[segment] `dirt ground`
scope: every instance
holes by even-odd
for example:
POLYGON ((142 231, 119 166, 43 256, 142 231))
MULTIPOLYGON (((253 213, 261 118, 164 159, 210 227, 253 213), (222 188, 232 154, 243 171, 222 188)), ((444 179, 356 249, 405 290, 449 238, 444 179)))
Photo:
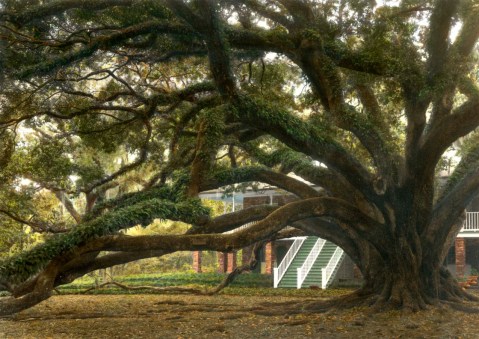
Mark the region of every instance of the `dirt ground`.
POLYGON ((305 303, 304 298, 290 297, 269 297, 220 295, 214 296, 154 295, 62 295, 55 296, 35 307, 20 313, 9 319, 0 319, 0 338, 180 338, 358 338, 479 338, 479 314, 468 314, 446 308, 429 310, 411 314, 396 312, 368 315, 361 309, 325 314, 270 315, 268 311, 281 309, 282 305, 298 302, 305 303))

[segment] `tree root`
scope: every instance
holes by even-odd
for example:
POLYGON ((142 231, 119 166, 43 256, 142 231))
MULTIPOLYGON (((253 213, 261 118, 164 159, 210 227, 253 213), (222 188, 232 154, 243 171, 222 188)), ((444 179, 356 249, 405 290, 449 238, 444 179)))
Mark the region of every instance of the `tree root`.
POLYGON ((109 281, 111 282, 106 282, 99 285, 91 287, 79 293, 80 294, 85 294, 93 290, 97 290, 107 286, 113 285, 122 289, 130 291, 145 290, 156 291, 166 293, 189 293, 197 295, 205 295, 205 292, 199 289, 192 288, 178 287, 160 287, 148 285, 138 286, 130 286, 119 283, 114 281, 109 281))
POLYGON ((479 313, 479 308, 474 307, 469 305, 466 305, 460 302, 454 302, 446 301, 442 301, 441 303, 455 310, 460 311, 466 313, 474 314, 479 313))

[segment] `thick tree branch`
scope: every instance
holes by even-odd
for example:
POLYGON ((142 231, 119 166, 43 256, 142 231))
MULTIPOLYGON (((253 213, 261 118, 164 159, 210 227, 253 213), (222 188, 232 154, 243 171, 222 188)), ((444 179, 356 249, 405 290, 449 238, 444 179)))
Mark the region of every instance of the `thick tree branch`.
POLYGON ((298 152, 308 155, 312 158, 325 164, 332 170, 337 172, 341 175, 353 186, 357 189, 369 199, 380 206, 382 204, 372 186, 373 178, 366 168, 355 158, 351 155, 340 145, 333 140, 326 136, 315 126, 309 124, 281 109, 250 98, 241 97, 239 102, 236 106, 238 107, 240 120, 253 126, 267 133, 286 144, 292 149, 298 152))
POLYGON ((44 233, 65 233, 69 231, 69 229, 65 228, 64 225, 53 224, 46 222, 36 221, 32 219, 27 220, 9 211, 4 209, 0 209, 0 213, 5 215, 19 223, 26 225, 32 228, 35 232, 44 233))
POLYGON ((458 8, 459 1, 443 0, 435 1, 435 5, 431 15, 429 27, 429 33, 428 40, 426 45, 428 54, 428 76, 431 80, 436 77, 438 73, 442 72, 447 57, 449 46, 449 37, 454 17, 458 8))
POLYGON ((432 175, 435 167, 441 156, 450 145, 459 138, 473 131, 479 124, 479 101, 473 100, 465 103, 459 107, 450 115, 445 116, 434 125, 429 132, 420 150, 421 168, 419 172, 419 178, 432 175))
POLYGON ((129 39, 154 32, 160 34, 192 34, 191 30, 184 26, 172 23, 163 22, 156 20, 153 20, 121 29, 109 35, 100 36, 91 40, 88 45, 65 53, 58 57, 53 57, 48 59, 44 62, 24 69, 19 71, 15 72, 15 76, 21 79, 25 79, 31 76, 39 76, 50 72, 58 68, 67 66, 78 61, 92 56, 96 51, 106 49, 124 42, 129 39))
POLYGON ((313 198, 290 203, 279 208, 260 221, 244 229, 234 233, 225 235, 190 235, 168 236, 144 236, 138 237, 108 236, 93 240, 84 246, 78 248, 78 253, 86 253, 99 250, 120 251, 139 251, 162 250, 172 251, 187 250, 204 250, 229 251, 247 246, 255 242, 268 239, 287 225, 304 218, 327 216, 340 220, 354 229, 359 234, 372 242, 375 246, 382 247, 381 243, 383 226, 359 211, 352 206, 337 199, 327 198, 313 198))
POLYGON ((263 4, 255 0, 243 0, 242 3, 243 3, 257 13, 265 18, 272 20, 272 21, 281 25, 288 29, 292 29, 293 23, 286 17, 280 13, 269 9, 263 4))
POLYGON ((136 0, 56 0, 48 3, 30 7, 20 13, 10 12, 0 12, 0 17, 4 20, 10 21, 18 25, 23 25, 35 20, 39 20, 43 18, 60 14, 71 9, 82 9, 91 11, 95 11, 118 6, 131 6, 136 0))
POLYGON ((201 191, 205 191, 228 185, 245 182, 254 181, 258 181, 270 184, 277 187, 294 194, 302 198, 308 198, 320 196, 320 193, 310 186, 300 181, 286 175, 272 171, 263 167, 239 167, 233 169, 221 171, 221 172, 214 173, 210 179, 203 182, 201 187, 201 191))

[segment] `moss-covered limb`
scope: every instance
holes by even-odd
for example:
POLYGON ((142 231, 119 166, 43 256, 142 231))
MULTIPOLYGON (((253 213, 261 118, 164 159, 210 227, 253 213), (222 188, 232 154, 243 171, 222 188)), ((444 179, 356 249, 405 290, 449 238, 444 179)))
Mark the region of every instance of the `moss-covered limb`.
POLYGON ((254 181, 258 181, 270 184, 283 189, 302 198, 306 198, 315 197, 319 195, 318 191, 306 184, 293 178, 289 177, 285 175, 268 169, 264 167, 254 166, 249 167, 241 167, 216 171, 209 175, 209 179, 203 182, 201 186, 201 191, 209 190, 228 185, 239 183, 254 181))
POLYGON ((143 191, 127 193, 116 198, 107 200, 101 203, 95 205, 91 211, 83 217, 83 221, 89 221, 99 216, 104 210, 115 211, 145 201, 153 199, 161 199, 168 200, 174 203, 180 202, 185 199, 186 193, 190 180, 189 174, 187 170, 175 170, 170 176, 172 183, 170 184, 161 184, 154 186, 149 186, 143 191))
POLYGON ((454 17, 458 9, 459 2, 453 1, 446 1, 442 0, 436 2, 431 14, 431 18, 429 24, 430 29, 428 38, 427 39, 426 47, 428 54, 428 68, 429 78, 432 79, 442 72, 445 65, 446 57, 447 53, 443 53, 449 49, 449 36, 452 26, 454 17))
POLYGON ((377 124, 368 117, 360 114, 352 105, 343 105, 344 109, 339 111, 340 119, 343 121, 342 128, 351 131, 368 151, 378 169, 379 175, 386 181, 389 189, 399 181, 399 170, 397 161, 401 156, 391 144, 387 142, 386 138, 390 138, 390 135, 381 133, 377 126, 377 124))
POLYGON ((248 223, 260 220, 266 217, 279 207, 276 206, 266 205, 258 205, 260 206, 255 206, 222 215, 208 221, 204 224, 192 227, 187 234, 199 234, 222 233, 233 230, 248 223))
POLYGON ((471 140, 475 144, 469 143, 474 147, 470 147, 469 150, 463 150, 462 154, 461 159, 454 169, 453 173, 449 176, 444 186, 442 187, 439 195, 437 201, 441 201, 445 196, 449 194, 454 187, 465 177, 466 177, 468 173, 474 170, 479 167, 479 143, 476 142, 479 141, 479 134, 474 134, 471 140))
POLYGON ((468 3, 468 10, 465 16, 464 23, 459 34, 454 43, 451 49, 460 56, 465 57, 469 56, 473 51, 474 47, 479 39, 479 9, 476 2, 472 1, 468 3))
POLYGON ((23 25, 35 20, 43 19, 43 18, 60 14, 68 10, 75 9, 80 9, 92 11, 102 10, 108 8, 116 6, 130 6, 139 0, 56 0, 45 4, 30 7, 18 13, 11 11, 0 12, 0 17, 4 20, 12 22, 18 25, 23 25))
MULTIPOLYGON (((445 117, 450 114, 454 104, 454 96, 461 77, 467 75, 471 67, 467 62, 474 46, 479 38, 479 10, 473 7, 472 4, 464 4, 469 7, 462 29, 452 46, 449 46, 448 38, 436 37, 436 32, 432 38, 434 45, 442 44, 444 48, 442 50, 438 48, 434 51, 439 57, 432 57, 431 54, 428 61, 429 71, 429 87, 434 90, 433 108, 429 124, 433 126, 445 117)), ((431 18, 431 29, 437 30, 438 36, 449 34, 450 17, 442 23, 434 22, 431 18)), ((443 4, 447 1, 437 3, 434 12, 446 17, 452 13, 445 13, 443 9, 457 6, 457 4, 443 4)))
POLYGON ((265 18, 269 19, 285 27, 286 28, 291 29, 293 24, 287 17, 280 13, 272 10, 268 8, 262 3, 258 1, 254 0, 246 0, 242 2, 252 10, 265 18))
POLYGON ((354 196, 359 194, 344 178, 324 167, 317 166, 313 165, 312 159, 309 159, 303 155, 286 147, 278 149, 274 152, 268 153, 258 148, 251 144, 244 144, 243 147, 246 151, 262 164, 269 167, 280 166, 281 172, 286 173, 293 172, 308 181, 319 186, 327 191, 334 196, 346 200, 350 201, 354 196))
POLYGON ((275 30, 268 30, 260 28, 248 29, 242 29, 237 27, 227 26, 225 29, 225 34, 231 46, 234 47, 247 50, 255 50, 267 52, 273 52, 282 53, 287 55, 291 54, 295 47, 295 43, 289 34, 284 30, 279 29, 275 30))
POLYGON ((282 109, 274 106, 259 99, 241 96, 235 103, 238 117, 240 120, 268 133, 277 139, 283 142, 292 149, 296 151, 310 156, 314 159, 325 163, 330 169, 339 173, 353 186, 368 198, 379 206, 383 204, 382 200, 373 189, 373 179, 371 173, 355 158, 350 154, 339 144, 327 136, 325 132, 320 130, 318 127, 303 121, 297 117, 282 109))
POLYGON ((297 61, 303 71, 308 78, 316 94, 320 99, 326 111, 337 127, 353 133, 362 145, 366 148, 377 167, 387 183, 387 186, 391 187, 397 182, 398 172, 397 165, 394 160, 399 157, 393 148, 388 145, 384 137, 379 131, 374 122, 366 115, 360 113, 351 105, 346 103, 344 95, 344 84, 339 69, 329 57, 325 56, 320 49, 321 40, 318 33, 313 34, 306 29, 303 34, 303 43, 307 46, 299 50, 299 56, 297 61))
POLYGON ((138 251, 161 250, 173 251, 188 250, 206 250, 229 251, 249 245, 255 242, 268 239, 287 225, 299 220, 315 217, 329 217, 339 220, 355 230, 361 236, 379 248, 387 246, 384 242, 383 225, 362 213, 351 205, 337 199, 322 197, 301 200, 289 203, 277 209, 265 218, 247 228, 231 234, 223 234, 156 236, 127 237, 115 235, 94 239, 84 246, 78 249, 79 253, 84 253, 101 250, 122 251, 138 251))
POLYGON ((420 165, 415 174, 417 178, 421 180, 434 175, 435 168, 440 158, 447 148, 451 146, 453 142, 473 131, 479 126, 479 114, 476 113, 479 111, 479 101, 471 100, 466 102, 456 109, 450 114, 437 121, 430 129, 419 151, 420 165))
POLYGON ((456 185, 455 185, 435 204, 434 209, 427 228, 422 236, 426 239, 431 239, 435 240, 432 244, 443 244, 450 230, 454 227, 467 206, 477 195, 479 191, 479 168, 477 165, 469 170, 456 185), (444 240, 441 242, 438 240, 444 240))
POLYGON ((35 247, 31 250, 12 257, 0 262, 0 274, 1 280, 18 283, 24 281, 37 272, 47 263, 54 258, 94 239, 105 235, 114 234, 120 230, 140 224, 147 225, 157 218, 163 219, 178 220, 188 223, 194 223, 208 215, 209 211, 197 200, 189 200, 177 203, 166 200, 156 199, 150 199, 106 214, 94 220, 81 224, 67 234, 58 235, 35 247))
POLYGON ((206 30, 203 34, 206 41, 206 45, 208 48, 208 55, 210 70, 212 74, 219 91, 222 96, 230 98, 236 96, 237 91, 236 84, 231 68, 231 64, 229 50, 229 45, 228 41, 224 35, 224 23, 220 20, 218 4, 212 1, 204 0, 199 0, 199 11, 202 18, 201 28, 206 26, 206 30))
POLYGON ((218 4, 214 2, 200 0, 198 4, 198 15, 194 13, 186 4, 181 1, 173 0, 166 1, 172 9, 176 13, 199 33, 201 34, 206 44, 208 51, 209 67, 214 80, 221 95, 225 97, 235 97, 237 90, 235 82, 231 69, 228 41, 224 35, 223 28, 224 24, 220 19, 218 13, 218 4))
POLYGON ((458 90, 463 94, 470 100, 473 100, 478 101, 479 99, 479 87, 477 83, 467 75, 463 75, 458 81, 458 90))
POLYGON ((214 159, 223 138, 224 122, 224 111, 220 108, 206 109, 203 113, 202 120, 200 124, 199 131, 196 142, 195 155, 191 168, 190 181, 188 186, 187 195, 191 197, 195 196, 201 191, 201 184, 207 175, 207 171, 209 171, 213 165, 214 159))
POLYGON ((46 74, 61 67, 65 67, 74 63, 92 56, 95 52, 115 46, 124 42, 129 39, 150 33, 179 35, 192 34, 191 30, 185 26, 169 22, 165 22, 158 20, 152 20, 139 24, 130 26, 110 34, 92 39, 88 45, 65 52, 59 56, 47 58, 44 62, 37 64, 18 70, 13 73, 16 78, 23 79, 33 76, 38 76, 46 74))
POLYGON ((89 221, 99 216, 103 211, 108 210, 113 211, 121 209, 125 207, 131 206, 140 202, 152 199, 163 199, 175 202, 180 200, 178 193, 173 190, 172 186, 164 185, 159 186, 154 186, 146 190, 142 191, 129 193, 122 195, 118 198, 110 199, 95 205, 90 213, 86 214, 83 218, 84 221, 89 221))

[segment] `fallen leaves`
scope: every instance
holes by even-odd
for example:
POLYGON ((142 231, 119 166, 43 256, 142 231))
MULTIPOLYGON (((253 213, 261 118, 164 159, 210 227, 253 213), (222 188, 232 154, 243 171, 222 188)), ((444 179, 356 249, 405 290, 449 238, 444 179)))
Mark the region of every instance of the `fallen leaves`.
POLYGON ((228 295, 206 296, 178 295, 156 295, 67 295, 55 296, 31 309, 22 312, 7 320, 0 320, 0 338, 129 338, 258 338, 265 337, 288 338, 392 338, 405 337, 446 338, 450 337, 473 338, 479 337, 479 329, 475 325, 479 320, 479 314, 467 314, 447 307, 435 308, 417 313, 405 314, 395 311, 367 315, 364 307, 324 314, 300 312, 304 298, 299 297, 269 296, 234 296, 228 295), (286 305, 298 305, 298 312, 285 314, 284 310, 286 305))

